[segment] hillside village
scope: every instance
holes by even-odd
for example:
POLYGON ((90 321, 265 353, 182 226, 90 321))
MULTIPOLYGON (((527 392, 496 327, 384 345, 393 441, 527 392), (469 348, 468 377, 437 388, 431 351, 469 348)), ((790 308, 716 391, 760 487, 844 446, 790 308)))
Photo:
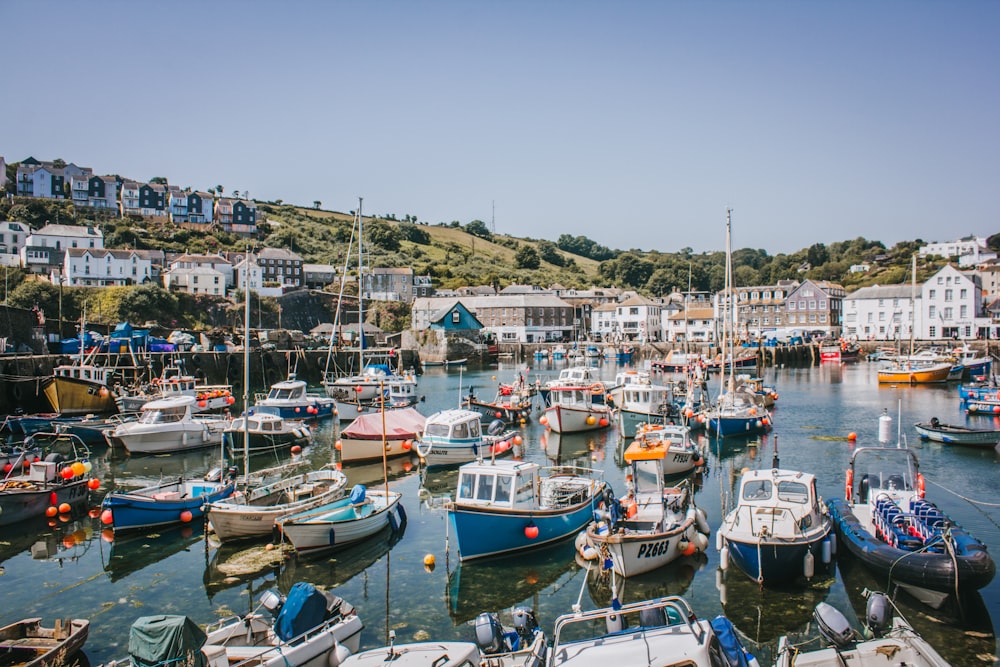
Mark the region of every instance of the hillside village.
MULTIPOLYGON (((226 298, 246 289, 265 297, 279 298, 301 290, 343 291, 341 279, 357 282, 353 273, 326 263, 313 263, 290 247, 258 246, 261 228, 268 223, 259 203, 236 191, 224 197, 221 186, 204 190, 182 189, 164 182, 140 182, 112 175, 95 175, 92 169, 61 161, 45 162, 30 157, 9 167, 0 156, 0 188, 10 202, 40 200, 68 201, 95 224, 64 224, 56 220, 34 227, 24 220, 10 219, 0 222, 0 265, 61 288, 104 288, 147 285, 172 293, 226 298), (243 240, 249 251, 186 252, 106 246, 101 219, 126 218, 140 223, 159 222, 196 233, 220 231, 243 240)), ((402 322, 417 336, 426 331, 511 343, 590 341, 646 343, 711 342, 719 340, 723 297, 719 291, 674 288, 667 294, 649 295, 641 290, 594 283, 590 286, 499 284, 444 287, 430 274, 418 275, 413 266, 366 266, 358 290, 366 302, 410 305, 410 315, 402 322)), ((836 281, 809 277, 799 267, 800 278, 734 288, 741 337, 748 339, 778 338, 795 334, 887 341, 913 337, 923 340, 996 339, 1000 333, 1000 263, 986 238, 971 236, 943 243, 926 243, 918 248, 925 278, 849 290, 836 281)), ((851 264, 849 274, 869 272, 872 263, 851 264)))

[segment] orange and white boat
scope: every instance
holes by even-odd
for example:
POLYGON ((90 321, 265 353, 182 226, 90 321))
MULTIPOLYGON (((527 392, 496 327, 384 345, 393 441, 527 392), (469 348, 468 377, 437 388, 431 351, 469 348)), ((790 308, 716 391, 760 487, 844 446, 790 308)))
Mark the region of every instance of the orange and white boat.
POLYGON ((878 383, 905 384, 920 384, 943 383, 947 381, 953 365, 949 362, 927 363, 920 363, 909 361, 899 361, 878 370, 878 383))

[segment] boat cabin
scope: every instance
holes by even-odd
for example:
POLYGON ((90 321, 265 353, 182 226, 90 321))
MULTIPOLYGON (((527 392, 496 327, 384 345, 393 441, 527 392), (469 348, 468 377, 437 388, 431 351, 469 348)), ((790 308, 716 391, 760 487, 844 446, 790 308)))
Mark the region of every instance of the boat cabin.
POLYGON ((857 449, 852 456, 848 476, 853 487, 853 497, 857 503, 871 503, 878 495, 886 494, 896 502, 910 498, 918 492, 918 488, 922 483, 917 457, 913 451, 905 448, 887 448, 872 447, 857 449))
POLYGON ((649 385, 651 381, 650 374, 645 371, 628 370, 617 373, 615 377, 614 386, 619 387, 624 387, 638 385, 649 385))
POLYGON ((111 374, 111 369, 105 367, 89 365, 68 364, 56 366, 53 370, 53 375, 57 377, 83 380, 91 383, 95 383, 107 385, 111 374))
POLYGON ((690 445, 690 427, 678 424, 646 424, 637 435, 637 439, 642 447, 648 447, 676 445, 690 445))
POLYGON ((480 413, 468 410, 454 409, 439 412, 428 417, 426 422, 422 439, 426 440, 456 442, 474 440, 479 440, 482 435, 481 428, 480 413))
POLYGON ((267 400, 293 400, 306 398, 306 382, 298 380, 286 380, 272 385, 267 396, 267 400))
POLYGON ((672 400, 672 389, 663 385, 641 384, 625 385, 622 390, 621 408, 626 409, 637 409, 646 408, 650 411, 659 411, 664 414, 669 414, 672 400))
POLYGON ((535 463, 519 461, 497 461, 492 462, 464 464, 460 469, 455 504, 469 506, 486 506, 513 509, 530 509, 537 508, 536 495, 539 484, 539 466, 535 463))
POLYGON ((137 423, 146 424, 164 424, 180 422, 191 416, 191 406, 196 402, 193 396, 175 396, 151 401, 143 405, 137 423))
POLYGON ((253 433, 279 433, 283 431, 284 425, 284 420, 278 415, 267 413, 256 412, 247 416, 242 416, 235 419, 227 430, 241 432, 246 428, 253 433), (245 418, 249 421, 245 428, 243 421, 245 418))
POLYGON ((798 471, 770 469, 745 472, 742 476, 737 499, 738 524, 749 526, 755 535, 759 526, 766 529, 771 535, 793 535, 814 525, 819 525, 822 513, 814 475, 798 471))
POLYGON ((593 404, 592 395, 595 392, 593 387, 569 386, 563 387, 555 387, 551 389, 549 401, 550 405, 573 406, 587 408, 593 404))

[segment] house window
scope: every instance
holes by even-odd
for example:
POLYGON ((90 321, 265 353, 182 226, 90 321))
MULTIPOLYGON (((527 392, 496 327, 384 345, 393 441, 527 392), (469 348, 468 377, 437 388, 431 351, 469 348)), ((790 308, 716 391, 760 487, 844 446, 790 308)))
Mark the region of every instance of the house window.
POLYGON ((936 298, 936 290, 934 289, 930 289, 929 292, 929 298, 932 299, 936 298))
POLYGON ((460 323, 461 316, 459 311, 455 310, 451 313, 451 319, 453 324, 457 324, 456 325, 460 323))
POLYGON ((968 306, 966 305, 961 305, 960 308, 960 318, 963 319, 967 318, 968 314, 968 306))
POLYGON ((928 314, 931 319, 932 317, 932 319, 936 317, 936 308, 934 305, 930 305, 929 308, 928 314))
POLYGON ((936 327, 934 326, 930 326, 929 329, 929 337, 932 338, 936 338, 936 327))

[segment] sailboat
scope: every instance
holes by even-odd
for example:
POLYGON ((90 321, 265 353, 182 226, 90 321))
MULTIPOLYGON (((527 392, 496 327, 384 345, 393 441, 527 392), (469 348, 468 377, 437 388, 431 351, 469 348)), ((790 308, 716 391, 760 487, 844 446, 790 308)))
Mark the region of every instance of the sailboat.
POLYGON ((729 363, 723 365, 724 372, 720 374, 720 394, 715 405, 706 412, 707 427, 714 434, 721 437, 740 435, 754 435, 766 432, 770 429, 771 418, 767 410, 756 404, 749 395, 736 390, 734 373, 736 364, 734 350, 734 340, 737 329, 737 313, 732 284, 731 209, 727 209, 726 234, 726 262, 722 350, 724 356, 728 354, 729 363))
POLYGON ((913 255, 912 271, 910 342, 909 356, 895 359, 886 366, 878 370, 878 382, 896 384, 917 384, 940 383, 948 381, 953 365, 950 361, 940 361, 932 357, 927 361, 914 356, 914 333, 916 322, 914 315, 915 311, 916 275, 916 255, 913 255))
MULTIPOLYGON (((229 497, 206 505, 206 514, 213 529, 221 542, 270 536, 276 520, 286 515, 310 509, 346 496, 347 478, 343 473, 330 467, 322 469, 281 479, 252 489, 248 486, 229 497)), ((255 414, 248 408, 241 417, 236 419, 228 433, 231 460, 236 460, 235 448, 241 444, 245 484, 249 485, 251 454, 263 444, 266 448, 270 437, 276 437, 277 430, 286 430, 283 417, 261 413, 255 414), (254 425, 272 427, 269 432, 253 433, 254 425)), ((243 372, 244 406, 248 405, 249 398, 250 358, 250 300, 249 267, 245 261, 245 311, 243 372)))
MULTIPOLYGON (((355 220, 357 233, 358 259, 357 269, 358 305, 357 374, 341 376, 335 371, 330 371, 330 363, 340 327, 340 309, 338 308, 331 339, 323 384, 329 397, 335 399, 338 413, 348 416, 341 419, 351 419, 371 409, 378 410, 383 404, 382 395, 391 383, 395 388, 388 404, 389 408, 412 406, 416 401, 416 380, 411 374, 399 375, 395 366, 399 358, 394 349, 382 350, 368 350, 364 332, 363 229, 362 198, 360 198, 355 220)), ((345 282, 342 278, 339 299, 342 303, 345 282)))

